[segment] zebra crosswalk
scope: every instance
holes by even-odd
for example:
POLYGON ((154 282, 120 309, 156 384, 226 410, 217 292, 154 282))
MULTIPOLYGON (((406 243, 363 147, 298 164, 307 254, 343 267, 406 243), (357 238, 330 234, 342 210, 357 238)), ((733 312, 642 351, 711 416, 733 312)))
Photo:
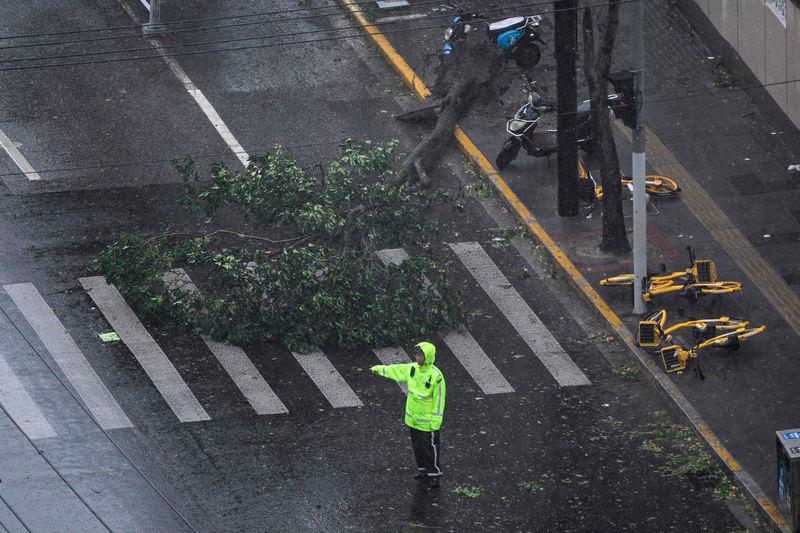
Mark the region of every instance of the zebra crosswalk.
POLYGON ((83 287, 148 375, 164 399, 181 422, 192 422, 209 420, 210 418, 160 347, 125 302, 123 297, 113 285, 109 285, 102 276, 80 278, 79 281, 83 287))
MULTIPOLYGON (((129 428, 135 426, 113 394, 92 367, 73 337, 80 333, 66 331, 61 321, 32 283, 16 283, 2 287, 38 337, 97 423, 104 429, 129 428)), ((101 276, 79 278, 79 283, 117 334, 180 423, 209 421, 211 417, 195 396, 167 355, 136 316, 117 289, 101 276)), ((590 385, 589 380, 478 243, 455 243, 448 246, 480 287, 560 386, 590 385)), ((205 345, 257 415, 277 415, 291 412, 268 384, 269 376, 261 373, 243 349, 202 337, 205 345)), ((486 395, 515 393, 515 389, 489 356, 505 355, 492 353, 494 346, 483 347, 464 325, 442 335, 442 341, 471 378, 486 395)), ((56 438, 56 432, 35 400, 35 390, 28 390, 0 352, 0 403, 5 411, 31 439, 56 438)), ((323 351, 314 350, 309 353, 291 353, 307 378, 335 409, 361 407, 365 403, 323 351)), ((410 361, 408 354, 400 347, 380 347, 372 350, 377 360, 384 364, 410 361)), ((177 269, 164 275, 166 285, 189 291, 198 291, 185 271, 177 269)), ((403 248, 379 251, 378 256, 384 263, 400 263, 409 256, 403 248)))
MULTIPOLYGON (((258 415, 287 413, 288 410, 241 348, 215 341, 207 336, 203 336, 203 341, 220 363, 248 401, 258 415)), ((164 274, 164 280, 168 287, 178 287, 188 292, 195 292, 197 288, 183 269, 178 269, 164 274)))

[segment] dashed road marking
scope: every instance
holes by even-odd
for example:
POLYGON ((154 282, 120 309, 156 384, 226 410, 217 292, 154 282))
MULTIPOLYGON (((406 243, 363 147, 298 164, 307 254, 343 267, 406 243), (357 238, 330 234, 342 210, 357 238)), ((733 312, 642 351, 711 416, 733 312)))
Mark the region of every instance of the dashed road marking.
POLYGON ((127 428, 133 425, 89 363, 72 338, 38 291, 31 283, 5 285, 4 288, 33 329, 101 427, 105 429, 127 428))
POLYGON ((243 166, 247 167, 249 163, 249 156, 213 106, 204 95, 201 90, 196 87, 188 75, 174 58, 169 56, 167 51, 163 50, 159 40, 153 38, 149 39, 151 44, 162 57, 171 71, 184 87, 189 94, 195 101, 223 140, 243 166))
MULTIPOLYGON (((401 347, 391 347, 387 348, 373 349, 373 352, 383 365, 388 365, 402 363, 409 363, 410 359, 407 353, 401 347)), ((406 395, 408 391, 406 383, 397 382, 397 384, 406 395)))
MULTIPOLYGON (((449 333, 442 337, 445 343, 485 394, 494 394, 515 392, 513 388, 462 324, 457 330, 449 333)), ((377 252, 378 257, 386 264, 399 264, 410 256, 403 249, 386 249, 377 252)))
MULTIPOLYGON (((288 410, 271 388, 252 362, 241 348, 215 341, 208 336, 202 335, 202 339, 214 355, 256 412, 261 415, 287 413, 288 410)), ((190 292, 196 292, 197 288, 183 269, 176 269, 163 275, 167 286, 181 289, 190 292)))
POLYGON ((361 407, 363 404, 325 355, 318 350, 307 354, 292 353, 296 359, 306 373, 313 381, 334 408, 351 407, 361 407))
POLYGON ((209 420, 210 418, 159 346, 146 330, 115 287, 107 283, 103 276, 79 278, 81 284, 114 329, 140 364, 167 403, 181 422, 191 422, 209 420))
POLYGON ((56 433, 13 372, 1 353, 0 356, 0 402, 7 413, 30 439, 55 438, 56 433))
POLYGON ((0 132, 0 145, 8 154, 21 171, 25 174, 29 181, 40 181, 41 177, 30 164, 14 144, 1 129, 0 132))
POLYGON ((506 317, 522 338, 561 386, 589 385, 590 381, 564 350, 552 334, 514 288, 478 243, 450 243, 450 247, 478 283, 506 317))

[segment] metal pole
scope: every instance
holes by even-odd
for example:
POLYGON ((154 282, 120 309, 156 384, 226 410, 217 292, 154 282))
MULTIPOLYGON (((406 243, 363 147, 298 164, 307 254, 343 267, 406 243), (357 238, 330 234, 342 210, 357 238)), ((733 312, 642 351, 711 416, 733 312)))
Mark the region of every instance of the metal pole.
POLYGON ((148 35, 160 35, 165 33, 166 29, 165 25, 161 23, 161 8, 160 6, 161 0, 149 0, 149 22, 143 26, 143 34, 148 35))
POLYGON ((647 274, 647 249, 646 216, 647 198, 645 188, 645 173, 646 169, 645 146, 645 131, 643 121, 644 73, 644 0, 638 0, 632 3, 632 67, 634 74, 634 90, 637 102, 637 127, 633 130, 632 141, 633 205, 633 245, 634 279, 633 314, 642 314, 646 312, 647 307, 641 296, 644 282, 647 274))
POLYGON ((577 53, 577 0, 555 0, 554 5, 555 33, 555 52, 557 76, 557 95, 558 195, 557 211, 559 216, 570 217, 578 215, 579 211, 577 160, 578 156, 576 122, 578 92, 576 63, 577 53))

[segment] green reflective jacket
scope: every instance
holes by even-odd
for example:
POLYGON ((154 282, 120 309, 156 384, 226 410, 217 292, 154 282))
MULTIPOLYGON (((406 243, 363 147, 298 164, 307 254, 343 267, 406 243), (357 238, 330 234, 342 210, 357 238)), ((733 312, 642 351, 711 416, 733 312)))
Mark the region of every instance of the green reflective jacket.
POLYGON ((425 364, 420 366, 416 362, 410 363, 374 366, 370 369, 379 375, 398 382, 407 383, 408 393, 405 410, 405 422, 408 426, 423 431, 437 431, 441 428, 445 404, 446 388, 445 380, 441 371, 433 365, 435 358, 435 348, 432 344, 423 342, 419 344, 425 355, 425 364))

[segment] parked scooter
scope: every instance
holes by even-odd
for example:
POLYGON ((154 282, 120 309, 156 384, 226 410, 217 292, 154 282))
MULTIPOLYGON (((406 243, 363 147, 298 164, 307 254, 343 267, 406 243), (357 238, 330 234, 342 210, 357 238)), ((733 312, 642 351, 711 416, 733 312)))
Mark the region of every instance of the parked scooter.
MULTIPOLYGON (((543 98, 536 90, 536 84, 526 74, 523 78, 523 90, 527 95, 527 101, 507 123, 507 132, 511 135, 504 144, 496 159, 496 167, 501 170, 505 168, 518 157, 520 148, 524 148, 529 155, 535 157, 545 157, 557 152, 558 148, 556 141, 557 129, 547 129, 544 134, 535 132, 542 113, 553 110, 553 106, 544 102, 543 98)), ((591 103, 589 99, 579 103, 577 107, 576 123, 577 143, 579 148, 587 153, 592 153, 595 149, 595 141, 591 126, 591 103)), ((618 94, 610 94, 607 98, 607 106, 612 107, 621 100, 618 94)))
POLYGON ((537 31, 543 17, 539 15, 512 17, 490 23, 485 23, 483 14, 477 13, 469 13, 455 16, 444 34, 445 41, 442 52, 445 56, 451 54, 458 41, 464 38, 467 34, 478 30, 480 26, 486 25, 487 38, 505 51, 507 56, 514 60, 519 67, 527 69, 534 67, 541 59, 541 49, 537 43, 546 44, 537 31))

